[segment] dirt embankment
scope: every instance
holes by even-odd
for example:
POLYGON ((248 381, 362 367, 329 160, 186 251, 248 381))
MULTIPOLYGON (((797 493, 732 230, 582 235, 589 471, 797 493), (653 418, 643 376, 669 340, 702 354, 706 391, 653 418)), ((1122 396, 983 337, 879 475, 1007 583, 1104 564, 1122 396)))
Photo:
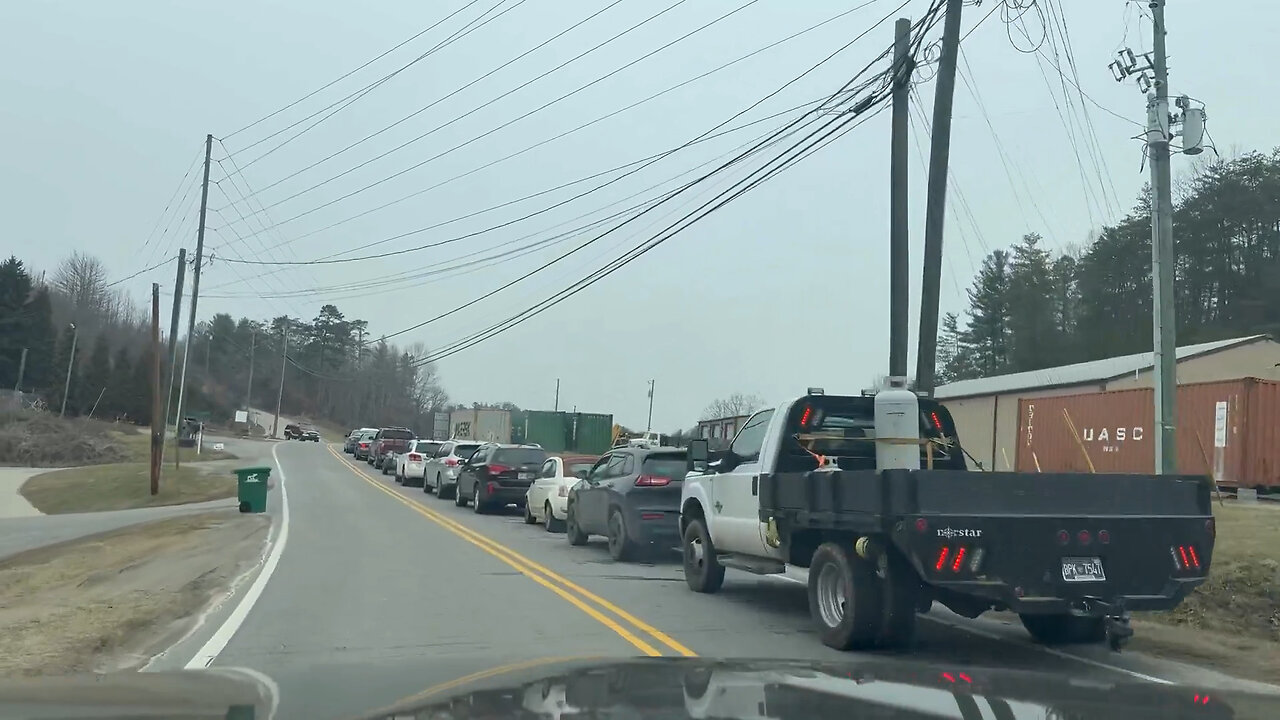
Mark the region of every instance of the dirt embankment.
POLYGON ((1280 508, 1273 505, 1228 503, 1214 506, 1217 532, 1212 567, 1207 581, 1197 589, 1176 609, 1167 613, 1138 613, 1133 649, 1198 664, 1206 664, 1240 676, 1273 683, 1280 677, 1280 553, 1280 508))
POLYGON ((136 526, 31 551, 0 561, 0 654, 0 675, 21 676, 134 669, 186 633, 202 610, 227 591, 228 586, 260 560, 271 522, 266 516, 220 511, 190 515, 136 526))

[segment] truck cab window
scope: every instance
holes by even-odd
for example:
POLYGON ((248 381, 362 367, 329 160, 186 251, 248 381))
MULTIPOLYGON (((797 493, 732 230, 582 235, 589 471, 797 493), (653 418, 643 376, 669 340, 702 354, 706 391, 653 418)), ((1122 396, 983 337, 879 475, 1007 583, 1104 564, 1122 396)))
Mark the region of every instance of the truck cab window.
POLYGON ((774 412, 773 410, 764 410, 752 416, 746 422, 733 440, 730 449, 743 462, 757 461, 766 435, 770 420, 774 412))

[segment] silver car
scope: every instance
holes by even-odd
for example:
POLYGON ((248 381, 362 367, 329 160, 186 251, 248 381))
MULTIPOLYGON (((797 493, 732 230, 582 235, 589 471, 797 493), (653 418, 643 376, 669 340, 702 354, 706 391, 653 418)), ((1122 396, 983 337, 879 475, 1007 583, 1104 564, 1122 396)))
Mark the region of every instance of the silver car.
POLYGON ((459 469, 474 453, 482 443, 469 440, 448 440, 441 444, 435 455, 425 463, 423 488, 426 493, 434 492, 442 499, 452 499, 456 491, 459 469))

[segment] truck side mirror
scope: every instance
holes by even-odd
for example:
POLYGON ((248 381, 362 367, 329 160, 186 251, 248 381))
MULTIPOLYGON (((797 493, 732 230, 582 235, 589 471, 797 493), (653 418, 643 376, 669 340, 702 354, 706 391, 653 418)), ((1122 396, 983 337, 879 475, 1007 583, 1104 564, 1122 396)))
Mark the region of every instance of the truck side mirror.
POLYGON ((694 439, 690 441, 688 448, 688 459, 692 462, 707 462, 709 458, 709 442, 705 439, 694 439))

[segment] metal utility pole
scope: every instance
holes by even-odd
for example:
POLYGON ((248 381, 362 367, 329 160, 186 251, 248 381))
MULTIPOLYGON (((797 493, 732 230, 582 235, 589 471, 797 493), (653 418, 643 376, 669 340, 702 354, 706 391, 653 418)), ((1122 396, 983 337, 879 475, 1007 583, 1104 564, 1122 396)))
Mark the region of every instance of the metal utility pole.
POLYGON ((1158 430, 1155 440, 1155 467, 1158 474, 1173 474, 1178 470, 1175 434, 1176 410, 1176 327, 1174 288, 1174 253, 1170 155, 1171 128, 1168 98, 1168 80, 1165 35, 1165 0, 1151 0, 1148 5, 1152 12, 1154 92, 1148 101, 1148 139, 1151 170, 1152 195, 1153 324, 1155 413, 1158 430))
POLYGON ((161 416, 162 360, 160 333, 160 313, 159 284, 152 283, 152 330, 151 334, 152 356, 152 374, 150 472, 150 493, 153 497, 158 494, 161 471, 165 429, 165 419, 161 416))
POLYGON ((916 372, 916 390, 932 396, 935 384, 943 240, 952 115, 963 0, 947 0, 946 13, 934 100, 924 242, 924 259, 916 372))
POLYGON ((25 367, 29 349, 25 347, 22 349, 17 377, 17 381, 15 385, 15 394, 20 394, 25 372, 25 367))
POLYGON ((287 343, 288 325, 286 321, 283 327, 282 338, 282 351, 281 368, 279 390, 275 418, 273 423, 272 436, 273 438, 277 437, 280 416, 282 405, 283 392, 287 359, 287 343))
POLYGON ((250 410, 252 402, 252 393, 255 351, 256 341, 256 328, 251 335, 251 342, 249 363, 248 380, 246 395, 245 405, 246 413, 250 410))
POLYGON ((647 432, 652 431, 652 417, 654 394, 656 380, 651 379, 648 392, 649 406, 647 426, 647 432))
MULTIPOLYGON (((184 284, 186 261, 186 248, 180 248, 177 263, 174 296, 172 305, 167 353, 170 359, 167 370, 168 380, 167 384, 168 390, 164 397, 164 409, 162 429, 167 426, 177 368, 177 339, 180 321, 182 296, 184 284)), ((163 444, 161 450, 161 462, 163 462, 163 444)))
POLYGON ((903 377, 907 375, 909 284, 908 179, 907 171, 908 143, 909 82, 912 70, 909 49, 911 21, 900 17, 895 23, 894 70, 892 100, 891 140, 890 251, 890 337, 889 377, 903 377))
MULTIPOLYGON (((198 225, 196 255, 193 273, 192 298, 189 316, 188 331, 184 345, 181 378, 179 385, 177 409, 175 416, 175 439, 181 427, 182 408, 185 391, 185 381, 190 345, 193 339, 197 308, 199 285, 203 255, 203 246, 205 231, 212 145, 212 134, 207 134, 206 139, 206 151, 204 163, 202 191, 198 225)), ((175 465, 179 463, 177 445, 175 441, 175 465)))
POLYGON ((557 377, 556 382, 555 398, 554 407, 554 411, 558 412, 558 403, 560 388, 560 379, 557 377))
POLYGON ((76 348, 78 337, 78 327, 73 323, 69 325, 73 331, 73 336, 64 387, 64 394, 61 405, 60 413, 60 417, 64 417, 69 391, 69 386, 74 365, 76 348))

